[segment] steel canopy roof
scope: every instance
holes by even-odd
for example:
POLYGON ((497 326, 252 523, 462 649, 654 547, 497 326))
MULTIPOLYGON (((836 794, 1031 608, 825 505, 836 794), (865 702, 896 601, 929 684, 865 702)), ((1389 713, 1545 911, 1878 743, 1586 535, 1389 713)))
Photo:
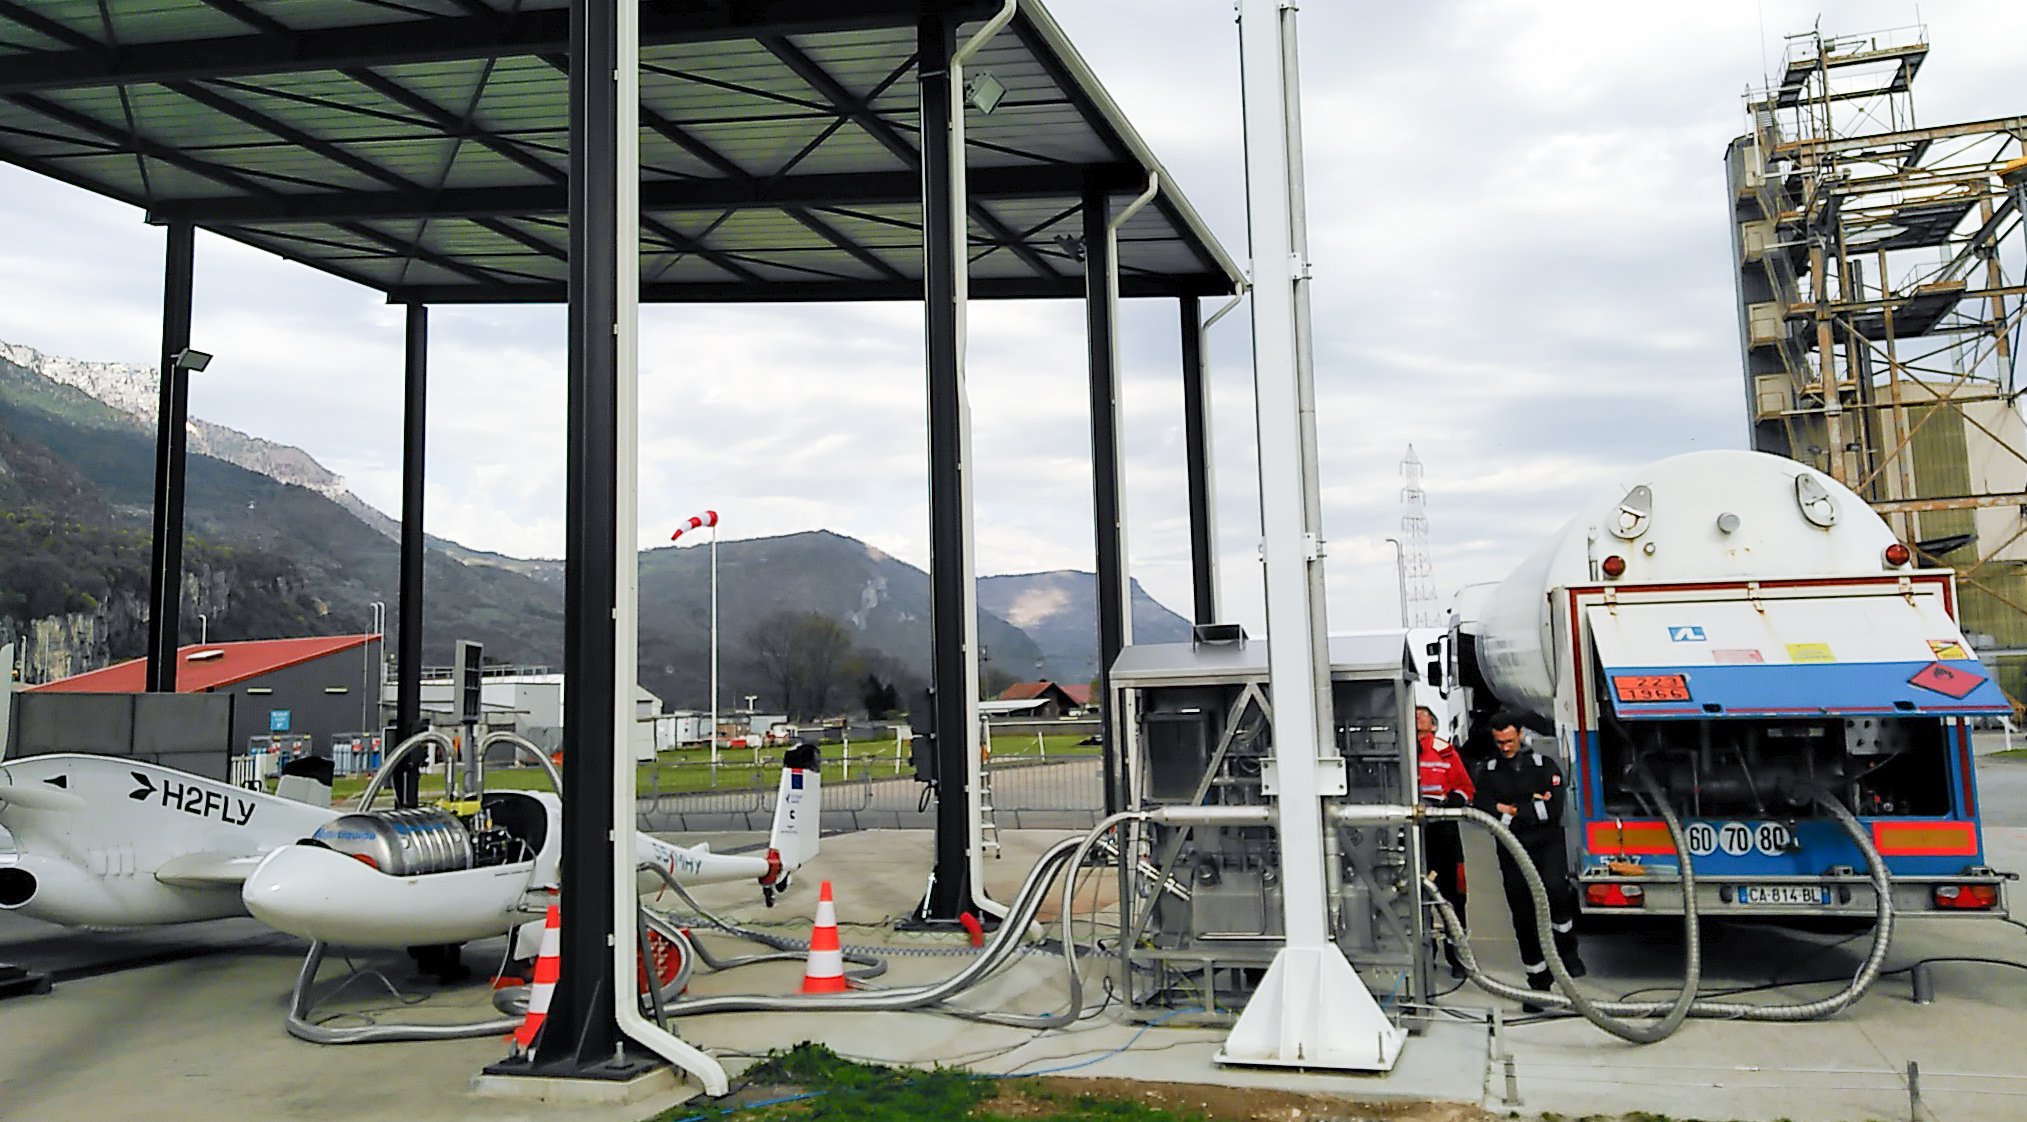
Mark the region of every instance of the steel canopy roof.
MULTIPOLYGON (((183 221, 385 292, 392 302, 562 301, 566 292, 567 7, 561 0, 0 0, 0 159, 145 209, 153 222, 183 221)), ((642 300, 667 302, 920 299, 923 270, 915 63, 916 25, 927 14, 964 18, 963 36, 1000 5, 969 0, 648 0, 642 3, 642 300)), ((969 77, 988 72, 1009 91, 992 115, 967 108, 972 293, 981 297, 1071 297, 1085 294, 1078 242, 1086 189, 1133 196, 1157 173, 1162 193, 1120 230, 1121 295, 1212 295, 1233 292, 1242 275, 1041 6, 1024 0, 1014 21, 967 65, 969 77)))

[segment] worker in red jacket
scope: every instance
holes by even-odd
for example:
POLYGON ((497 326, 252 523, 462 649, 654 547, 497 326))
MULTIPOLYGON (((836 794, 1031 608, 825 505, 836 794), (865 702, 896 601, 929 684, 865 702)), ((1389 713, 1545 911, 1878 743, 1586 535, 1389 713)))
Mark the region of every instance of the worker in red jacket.
MULTIPOLYGON (((1431 708, 1418 705, 1415 714, 1418 747, 1419 798, 1427 805, 1461 807, 1470 805, 1476 794, 1472 778, 1462 759, 1449 742, 1437 736, 1437 721, 1431 708)), ((1428 822, 1423 827, 1425 859, 1441 896, 1451 904, 1461 922, 1465 922, 1467 894, 1464 854, 1458 822, 1428 822)), ((1444 950, 1453 977, 1462 978, 1465 972, 1453 943, 1445 943, 1444 950)))

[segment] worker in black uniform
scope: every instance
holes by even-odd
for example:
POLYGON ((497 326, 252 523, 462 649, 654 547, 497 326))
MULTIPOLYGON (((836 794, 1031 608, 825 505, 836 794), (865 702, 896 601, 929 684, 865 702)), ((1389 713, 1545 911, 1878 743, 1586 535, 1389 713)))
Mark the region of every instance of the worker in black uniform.
MULTIPOLYGON (((1582 977, 1587 971, 1579 956, 1574 927, 1576 899, 1568 868, 1562 818, 1566 787, 1561 769, 1554 759, 1524 747, 1520 720, 1509 712, 1500 712, 1486 724, 1498 753, 1484 763, 1478 776, 1474 805, 1504 822, 1524 846, 1545 887, 1556 949, 1572 977, 1582 977)), ((1497 849, 1503 884, 1528 985, 1537 992, 1549 991, 1553 983, 1539 939, 1532 897, 1512 856, 1502 845, 1497 849)), ((1539 1006, 1523 1005, 1526 1012, 1539 1012, 1539 1006)))

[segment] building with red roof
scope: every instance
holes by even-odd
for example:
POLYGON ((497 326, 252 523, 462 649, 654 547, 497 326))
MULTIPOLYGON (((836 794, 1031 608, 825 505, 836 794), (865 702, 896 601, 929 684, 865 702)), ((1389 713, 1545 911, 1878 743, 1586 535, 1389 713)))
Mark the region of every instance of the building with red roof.
MULTIPOLYGON (((373 647, 377 656, 378 635, 347 635, 186 645, 177 651, 177 693, 211 692, 298 665, 362 647, 373 647)), ((145 690, 146 659, 135 658, 97 670, 27 688, 26 692, 139 693, 145 690)))
POLYGON ((998 701, 1026 703, 1017 710, 1007 710, 1008 715, 1017 715, 1031 719, 1056 719, 1086 705, 1089 695, 1088 687, 1082 687, 1085 701, 1080 701, 1070 688, 1048 680, 1016 683, 1000 693, 998 701))
MULTIPOLYGON (((381 688, 384 675, 382 636, 366 634, 191 644, 177 651, 177 693, 222 696, 230 700, 223 724, 205 737, 204 751, 228 756, 245 753, 257 737, 281 738, 290 748, 328 755, 333 739, 343 734, 376 732, 382 727, 381 688)), ((114 712, 113 696, 145 694, 145 659, 136 658, 98 670, 23 689, 16 708, 23 710, 16 724, 22 754, 68 750, 124 755, 157 738, 141 708, 129 707, 127 744, 68 743, 82 727, 109 728, 105 720, 67 720, 64 715, 74 708, 77 717, 114 712)), ((196 751, 197 745, 183 745, 179 752, 196 751)))

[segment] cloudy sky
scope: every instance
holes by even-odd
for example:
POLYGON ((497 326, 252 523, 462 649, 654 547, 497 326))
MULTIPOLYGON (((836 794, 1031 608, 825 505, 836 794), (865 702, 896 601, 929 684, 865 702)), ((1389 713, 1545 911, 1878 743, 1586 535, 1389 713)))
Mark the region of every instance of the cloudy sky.
MULTIPOLYGON (((1780 60, 1783 34, 1808 29, 1818 9, 1786 0, 1662 4, 1481 0, 1388 5, 1326 0, 1300 10, 1323 485, 1333 627, 1386 625, 1396 616, 1390 535, 1399 523, 1397 463, 1411 441, 1425 460, 1436 577, 1442 589, 1498 577, 1612 473, 1675 451, 1741 445, 1744 432, 1720 154, 1742 125, 1741 92, 1780 60)), ((644 308, 641 509, 644 541, 701 507, 720 508, 732 538, 828 527, 926 565, 925 431, 919 307, 644 308)), ((200 234, 194 342, 221 357, 193 386, 193 413, 312 452, 383 510, 398 509, 402 314, 363 289, 200 234)), ((437 308, 432 320, 429 530, 469 545, 528 557, 562 553, 564 324, 560 308, 437 308)), ((1092 566, 1082 310, 1073 303, 974 304, 970 353, 981 573, 1092 566)), ((158 348, 162 236, 130 208, 0 166, 0 339, 86 360, 149 362, 158 348)), ((1049 0, 1051 9, 1236 258, 1246 255, 1235 33, 1230 0, 1049 0)), ((1187 613, 1189 598, 1174 303, 1127 303, 1123 339, 1131 570, 1159 599, 1187 613)), ((1920 6, 1934 46, 1919 83, 1921 121, 1933 123, 2027 112, 2018 77, 2027 5, 1956 0, 1920 6)), ((1247 317, 1233 313, 1213 334, 1217 454, 1225 614, 1260 626, 1247 317)), ((1846 0, 1824 18, 1828 34, 1912 24, 1914 4, 1846 0)))

